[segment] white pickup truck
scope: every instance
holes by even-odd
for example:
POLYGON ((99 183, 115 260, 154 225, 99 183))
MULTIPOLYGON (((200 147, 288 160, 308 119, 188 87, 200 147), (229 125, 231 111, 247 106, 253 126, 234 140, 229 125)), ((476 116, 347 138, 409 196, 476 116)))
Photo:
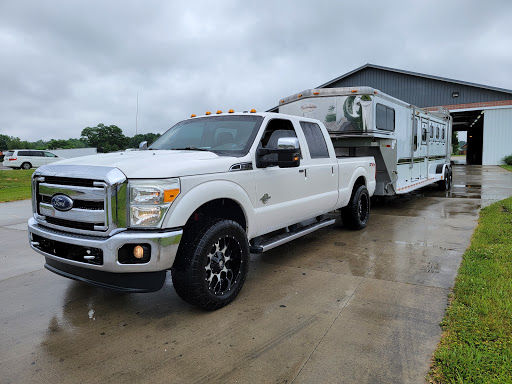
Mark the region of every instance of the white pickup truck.
POLYGON ((319 120, 273 113, 257 113, 253 111, 243 113, 222 113, 194 116, 175 125, 149 147, 141 142, 141 150, 88 156, 44 166, 34 172, 32 186, 33 217, 28 222, 30 244, 33 249, 45 256, 47 269, 63 276, 99 286, 130 292, 147 292, 159 290, 163 286, 167 271, 171 270, 174 287, 179 296, 188 302, 209 310, 217 309, 231 302, 239 292, 246 278, 250 253, 263 252, 333 223, 336 219, 324 217, 326 213, 340 209, 344 225, 354 229, 363 229, 368 222, 371 196, 375 189, 375 161, 373 157, 337 158, 326 129, 319 120))

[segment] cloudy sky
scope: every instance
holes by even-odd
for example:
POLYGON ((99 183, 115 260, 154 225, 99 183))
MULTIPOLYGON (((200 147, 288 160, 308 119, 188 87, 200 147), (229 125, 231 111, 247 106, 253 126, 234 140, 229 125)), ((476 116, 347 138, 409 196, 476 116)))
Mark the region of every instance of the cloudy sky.
POLYGON ((374 1, 297 0, 289 1, 216 1, 199 0, 181 1, 143 1, 1 0, 0 7, 0 133, 30 141, 56 139, 78 138, 83 128, 101 123, 120 126, 127 137, 135 135, 138 94, 138 133, 161 133, 181 119, 210 110, 266 110, 276 105, 279 99, 302 90, 315 87, 367 63, 504 88, 512 90, 512 0, 374 1))

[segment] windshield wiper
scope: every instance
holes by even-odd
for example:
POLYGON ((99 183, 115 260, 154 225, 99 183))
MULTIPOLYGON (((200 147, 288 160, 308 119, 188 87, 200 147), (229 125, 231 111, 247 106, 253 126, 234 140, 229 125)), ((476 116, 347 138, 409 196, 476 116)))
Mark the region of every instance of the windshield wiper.
POLYGON ((186 146, 188 147, 180 148, 173 148, 173 150, 186 150, 203 151, 210 151, 210 149, 203 148, 199 148, 194 146, 186 146))

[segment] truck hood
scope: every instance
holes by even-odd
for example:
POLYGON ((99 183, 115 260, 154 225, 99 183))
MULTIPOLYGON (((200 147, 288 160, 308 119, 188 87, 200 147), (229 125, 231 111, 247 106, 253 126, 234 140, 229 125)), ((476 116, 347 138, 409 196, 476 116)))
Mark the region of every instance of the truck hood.
POLYGON ((219 156, 212 152, 180 150, 145 150, 143 151, 131 151, 92 155, 64 160, 52 164, 59 165, 98 166, 103 167, 108 166, 115 167, 122 171, 128 178, 140 179, 147 178, 162 178, 187 176, 203 174, 228 172, 231 166, 239 162, 238 157, 224 156, 219 156))

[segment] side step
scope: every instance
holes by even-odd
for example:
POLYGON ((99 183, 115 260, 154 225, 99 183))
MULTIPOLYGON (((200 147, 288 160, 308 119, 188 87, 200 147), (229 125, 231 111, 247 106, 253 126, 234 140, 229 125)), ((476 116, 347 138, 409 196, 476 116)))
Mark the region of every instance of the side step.
POLYGON ((294 231, 283 233, 272 238, 267 239, 261 243, 257 245, 250 247, 250 253, 262 253, 281 245, 313 232, 317 230, 334 224, 337 219, 324 219, 320 221, 300 228, 294 231))

